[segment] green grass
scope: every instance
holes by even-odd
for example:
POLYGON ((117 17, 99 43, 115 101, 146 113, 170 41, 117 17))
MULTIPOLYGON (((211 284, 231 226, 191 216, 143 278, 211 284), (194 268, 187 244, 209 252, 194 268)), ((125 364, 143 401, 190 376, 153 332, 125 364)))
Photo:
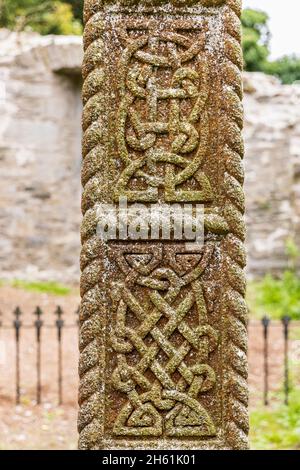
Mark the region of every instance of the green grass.
POLYGON ((265 275, 262 279, 248 282, 247 295, 247 301, 250 312, 250 317, 258 318, 262 318, 262 316, 267 315, 272 319, 279 319, 286 315, 290 316, 293 320, 300 320, 300 277, 297 268, 300 264, 300 249, 292 238, 286 239, 285 248, 287 259, 287 269, 280 276, 275 277, 270 274, 265 275))
POLYGON ((273 319, 280 319, 282 316, 287 315, 296 320, 300 320, 300 277, 292 270, 290 271, 285 271, 280 278, 275 278, 269 274, 262 279, 248 282, 247 295, 247 301, 249 308, 251 317, 261 318, 263 315, 267 315, 273 319))
POLYGON ((22 280, 15 280, 9 283, 13 287, 19 288, 28 291, 34 292, 45 293, 60 296, 64 296, 70 294, 71 290, 70 288, 62 284, 55 282, 50 281, 46 282, 42 282, 36 281, 30 282, 22 280))
POLYGON ((266 311, 266 307, 264 305, 260 305, 257 299, 257 293, 260 285, 260 281, 248 281, 247 284, 246 301, 248 306, 250 319, 257 318, 255 319, 260 319, 266 314, 270 315, 270 313, 266 311))
POLYGON ((281 450, 296 449, 300 450, 300 389, 294 389, 290 395, 290 403, 288 406, 281 404, 275 404, 269 407, 261 407, 254 410, 250 413, 250 444, 252 450, 281 450))

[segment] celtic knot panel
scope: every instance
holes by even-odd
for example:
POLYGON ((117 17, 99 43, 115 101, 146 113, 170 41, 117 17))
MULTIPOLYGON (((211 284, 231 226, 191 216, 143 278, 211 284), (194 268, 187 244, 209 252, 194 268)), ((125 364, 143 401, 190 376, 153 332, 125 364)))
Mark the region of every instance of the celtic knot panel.
POLYGON ((209 179, 201 169, 202 164, 207 154, 208 148, 209 126, 207 109, 207 102, 209 94, 209 66, 204 52, 205 38, 205 25, 198 31, 196 40, 169 28, 165 29, 156 23, 145 26, 145 22, 140 29, 131 30, 129 27, 120 31, 121 39, 125 47, 119 61, 119 83, 120 103, 117 115, 117 154, 123 163, 124 167, 116 186, 114 194, 116 200, 121 196, 126 196, 129 201, 156 202, 161 197, 166 202, 209 202, 213 200, 213 193, 209 179))
POLYGON ((159 246, 149 247, 115 246, 114 250, 117 263, 125 278, 121 281, 112 282, 111 287, 112 310, 115 316, 114 324, 110 338, 111 345, 117 356, 117 363, 112 375, 113 388, 128 396, 116 418, 112 432, 118 436, 160 436, 164 434, 175 437, 190 436, 215 437, 216 431, 213 420, 199 399, 201 395, 214 388, 216 379, 215 370, 208 364, 210 354, 218 347, 218 332, 208 323, 207 310, 201 280, 214 252, 214 244, 207 244, 200 254, 185 254, 182 246, 180 252, 174 252, 174 247, 159 246), (135 292, 135 286, 141 286, 144 296, 138 296, 135 292))

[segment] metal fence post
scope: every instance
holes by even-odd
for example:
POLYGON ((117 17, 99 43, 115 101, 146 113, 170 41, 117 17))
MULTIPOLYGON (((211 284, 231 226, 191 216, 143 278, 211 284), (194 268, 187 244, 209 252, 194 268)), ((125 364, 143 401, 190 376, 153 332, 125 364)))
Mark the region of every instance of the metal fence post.
POLYGON ((268 395, 269 391, 269 368, 268 357, 269 353, 268 342, 268 335, 269 331, 270 319, 267 315, 262 318, 263 331, 264 345, 263 351, 264 350, 263 356, 264 358, 264 404, 266 407, 269 403, 268 395))
POLYGON ((43 325, 43 321, 41 320, 42 312, 42 311, 38 305, 34 313, 36 315, 37 319, 34 323, 36 330, 37 352, 36 366, 37 370, 37 391, 36 389, 37 404, 41 404, 41 330, 43 325))
POLYGON ((284 316, 282 319, 283 328, 284 342, 284 393, 285 397, 284 401, 285 405, 288 405, 289 401, 289 352, 288 348, 289 336, 289 326, 291 319, 289 316, 284 316))
POLYGON ((58 349, 58 404, 61 405, 63 400, 62 393, 62 329, 64 325, 64 322, 62 318, 63 312, 63 311, 59 305, 54 313, 57 315, 56 325, 57 329, 58 349))
POLYGON ((22 324, 20 320, 20 316, 23 314, 18 306, 14 311, 15 321, 14 319, 13 325, 15 330, 16 352, 16 405, 20 404, 20 331, 22 324))

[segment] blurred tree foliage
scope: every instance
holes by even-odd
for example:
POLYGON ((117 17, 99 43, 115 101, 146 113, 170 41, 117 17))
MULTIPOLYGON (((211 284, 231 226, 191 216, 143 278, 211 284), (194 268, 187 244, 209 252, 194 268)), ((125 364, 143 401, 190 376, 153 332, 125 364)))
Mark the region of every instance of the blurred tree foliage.
POLYGON ((36 31, 42 34, 82 34, 82 25, 80 20, 76 19, 71 5, 63 1, 55 0, 0 0, 0 27, 5 27, 15 31, 36 31))
POLYGON ((242 16, 243 37, 242 42, 244 55, 245 69, 249 71, 257 71, 262 70, 270 53, 269 46, 271 35, 268 26, 268 22, 269 18, 267 14, 261 11, 250 9, 244 9, 242 16))
POLYGON ((288 264, 288 268, 279 276, 275 276, 268 274, 262 279, 249 282, 248 286, 247 299, 250 312, 255 316, 260 318, 267 313, 273 319, 281 319, 285 314, 296 320, 300 320, 300 279, 298 270, 300 258, 300 249, 292 238, 287 238, 285 248, 288 264))
POLYGON ((83 12, 83 8, 84 0, 64 0, 64 2, 69 4, 71 5, 74 16, 74 17, 82 22, 83 12))
POLYGON ((277 60, 273 61, 268 60, 270 53, 270 42, 271 36, 268 25, 269 16, 264 12, 251 9, 244 9, 242 16, 243 39, 242 41, 244 56, 244 60, 245 70, 250 71, 260 71, 268 74, 277 76, 284 84, 290 84, 300 80, 300 58, 294 55, 289 56, 285 56, 277 60))
MULTIPOLYGON (((17 31, 36 31, 42 34, 82 34, 82 13, 84 0, 0 0, 0 27, 5 27, 17 31)), ((259 71, 276 76, 284 83, 291 83, 300 80, 300 58, 292 55, 283 57, 275 61, 269 61, 270 49, 270 42, 271 36, 268 24, 269 17, 265 12, 252 9, 244 9, 242 16, 243 39, 242 41, 244 56, 245 70, 250 71, 259 71)))
POLYGON ((295 55, 291 55, 289 56, 285 56, 275 61, 267 62, 264 66, 263 70, 265 73, 277 76, 283 83, 287 84, 291 84, 300 81, 300 58, 295 55))

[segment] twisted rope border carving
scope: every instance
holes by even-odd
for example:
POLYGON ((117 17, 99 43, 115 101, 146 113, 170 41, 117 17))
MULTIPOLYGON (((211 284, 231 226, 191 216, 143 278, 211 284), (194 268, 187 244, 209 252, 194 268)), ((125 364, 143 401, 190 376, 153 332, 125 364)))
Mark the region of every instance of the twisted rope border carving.
MULTIPOLYGON (((243 196, 243 168, 241 162, 243 156, 241 99, 242 95, 241 81, 242 59, 240 40, 240 20, 241 0, 227 0, 225 10, 225 67, 222 104, 223 122, 223 134, 227 137, 224 147, 224 158, 226 168, 223 192, 225 203, 224 215, 231 231, 223 243, 223 251, 225 255, 225 275, 228 288, 224 295, 225 322, 224 326, 226 349, 224 380, 224 416, 226 447, 236 449, 248 449, 248 415, 247 411, 248 393, 247 380, 246 333, 247 310, 244 298, 245 290, 245 277, 243 271, 245 264, 245 252, 243 244, 245 238, 243 216, 244 209, 243 196)), ((104 308, 99 282, 101 267, 101 261, 99 257, 100 243, 96 235, 96 220, 95 203, 100 202, 99 185, 100 181, 99 174, 102 168, 103 140, 100 118, 103 110, 103 97, 102 88, 104 79, 102 65, 102 25, 98 14, 104 3, 100 0, 85 0, 85 19, 83 76, 84 80, 83 93, 84 110, 83 117, 83 156, 82 183, 84 187, 82 202, 83 218, 81 234, 82 240, 81 267, 82 271, 81 284, 81 292, 82 300, 80 318, 80 358, 79 373, 80 377, 79 400, 80 410, 78 419, 79 441, 79 449, 99 449, 99 438, 103 433, 103 406, 100 387, 100 369, 104 370, 104 361, 105 345, 100 343, 100 329, 99 316, 104 308)), ((202 0, 203 6, 216 6, 222 4, 223 0, 202 0)))
POLYGON ((104 370, 104 351, 105 345, 100 343, 100 325, 99 316, 103 310, 102 298, 99 283, 101 268, 101 261, 99 255, 100 244, 96 234, 96 218, 95 205, 100 198, 98 190, 100 183, 99 173, 102 167, 103 141, 100 118, 103 111, 103 96, 102 89, 104 78, 102 66, 102 58, 103 46, 101 38, 101 24, 96 13, 101 7, 94 2, 85 1, 85 7, 84 58, 82 71, 84 82, 82 94, 84 107, 82 124, 83 128, 83 155, 82 178, 83 189, 82 203, 83 219, 81 231, 82 250, 80 263, 82 272, 81 281, 81 295, 82 299, 80 315, 80 334, 79 345, 80 353, 79 374, 80 378, 79 395, 79 403, 80 409, 78 419, 79 449, 98 449, 99 437, 103 432, 103 405, 100 390, 100 369, 104 370), (97 7, 97 11, 89 10, 90 5, 97 7))
POLYGON ((245 238, 244 213, 244 200, 243 185, 244 175, 242 161, 244 152, 243 141, 241 133, 243 125, 243 111, 241 103, 242 95, 242 85, 241 74, 243 66, 241 44, 241 31, 240 24, 241 0, 227 0, 224 22, 225 28, 225 64, 223 88, 222 115, 223 119, 222 128, 225 168, 225 174, 223 191, 225 208, 224 215, 229 226, 230 232, 223 244, 223 250, 225 258, 225 281, 228 287, 224 295, 223 301, 225 322, 224 326, 225 342, 225 365, 224 381, 225 437, 228 447, 235 449, 248 449, 248 391, 247 378, 248 374, 247 361, 247 309, 244 297, 246 286, 245 275, 243 271, 246 263, 246 257, 244 243, 245 238))

